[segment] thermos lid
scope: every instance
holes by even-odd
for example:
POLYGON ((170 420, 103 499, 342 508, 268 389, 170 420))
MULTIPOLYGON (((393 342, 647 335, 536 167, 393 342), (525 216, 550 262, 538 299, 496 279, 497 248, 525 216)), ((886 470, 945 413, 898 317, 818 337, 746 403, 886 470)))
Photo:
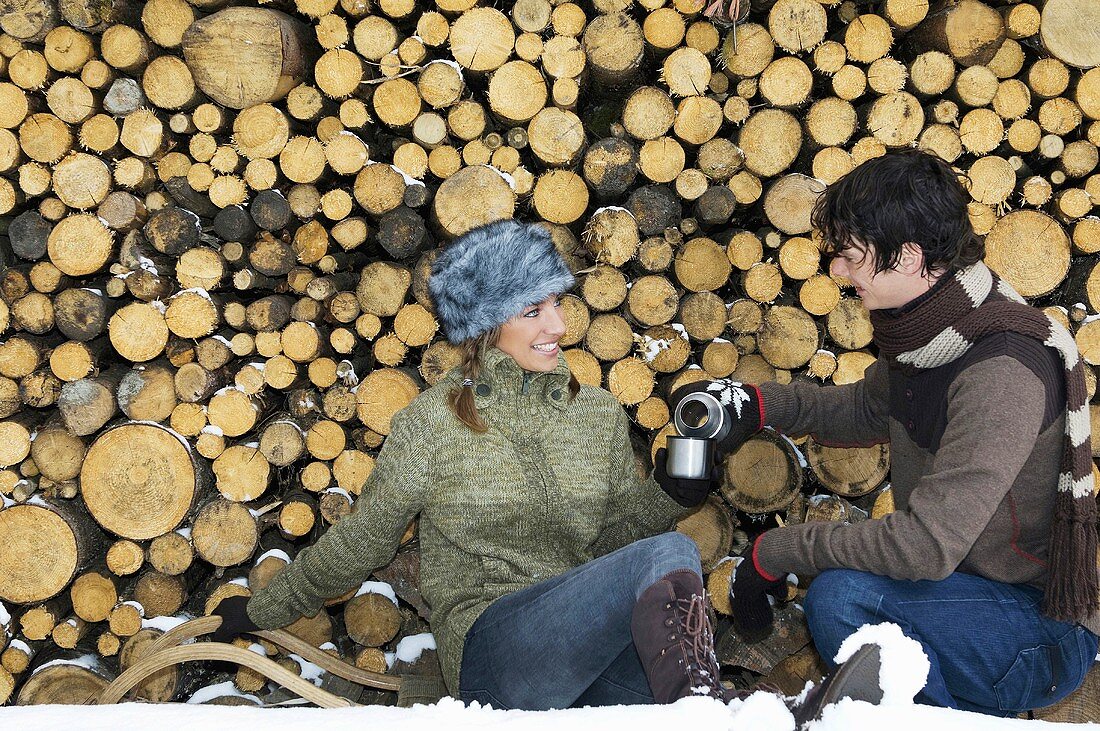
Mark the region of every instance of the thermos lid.
POLYGON ((700 391, 689 394, 675 405, 673 418, 675 427, 679 436, 708 439, 722 439, 729 431, 725 409, 717 399, 709 393, 700 391))

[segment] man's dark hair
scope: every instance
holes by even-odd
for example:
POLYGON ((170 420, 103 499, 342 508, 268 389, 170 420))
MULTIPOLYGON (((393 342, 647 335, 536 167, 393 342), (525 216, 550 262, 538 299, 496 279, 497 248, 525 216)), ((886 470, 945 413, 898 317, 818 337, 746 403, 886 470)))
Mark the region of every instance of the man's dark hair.
POLYGON ((925 271, 953 271, 973 264, 984 257, 984 240, 973 232, 967 208, 970 197, 950 165, 936 155, 909 148, 866 161, 828 187, 815 204, 811 223, 821 232, 825 254, 832 257, 851 247, 867 247, 879 273, 897 265, 904 243, 911 242, 920 247, 925 256, 925 271))

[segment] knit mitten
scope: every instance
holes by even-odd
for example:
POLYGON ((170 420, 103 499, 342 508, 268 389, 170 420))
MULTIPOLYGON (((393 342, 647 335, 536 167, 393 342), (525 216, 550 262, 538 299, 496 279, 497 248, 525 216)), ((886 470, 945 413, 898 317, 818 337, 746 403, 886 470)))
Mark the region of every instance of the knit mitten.
POLYGON ((720 461, 736 450, 753 435, 763 428, 764 411, 762 399, 758 386, 751 384, 745 384, 727 379, 718 379, 713 381, 705 380, 688 384, 677 389, 670 395, 673 411, 683 399, 692 393, 705 392, 716 398, 726 410, 731 426, 729 432, 716 446, 716 458, 720 461))
POLYGON ((706 499, 707 495, 718 487, 718 482, 714 477, 698 480, 673 477, 667 474, 667 452, 666 448, 659 448, 655 454, 653 478, 658 484, 675 502, 684 507, 694 507, 700 504, 706 499))
POLYGON ((772 598, 780 599, 786 596, 786 574, 774 577, 764 574, 755 561, 755 543, 740 556, 734 559, 737 563, 730 589, 731 619, 733 629, 748 643, 757 642, 767 637, 771 630, 774 619, 772 607, 772 598))

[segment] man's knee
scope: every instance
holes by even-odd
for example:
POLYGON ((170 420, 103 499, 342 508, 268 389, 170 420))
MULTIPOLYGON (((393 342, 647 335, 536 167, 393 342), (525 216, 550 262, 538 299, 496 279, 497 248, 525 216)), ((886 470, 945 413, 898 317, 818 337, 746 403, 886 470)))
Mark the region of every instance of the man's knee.
POLYGON ((804 610, 812 633, 815 628, 840 622, 848 626, 858 626, 873 620, 881 595, 874 586, 877 577, 869 573, 847 569, 829 569, 812 580, 804 602, 804 610))

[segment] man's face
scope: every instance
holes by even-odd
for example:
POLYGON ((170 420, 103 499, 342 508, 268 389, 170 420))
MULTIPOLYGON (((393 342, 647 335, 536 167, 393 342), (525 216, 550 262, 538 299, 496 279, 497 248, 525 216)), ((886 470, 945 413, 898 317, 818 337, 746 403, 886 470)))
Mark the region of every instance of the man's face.
POLYGON ((867 247, 857 244, 840 251, 830 265, 830 274, 847 278, 868 310, 900 308, 930 288, 930 282, 922 274, 919 266, 914 270, 912 259, 915 254, 911 251, 903 251, 902 257, 896 265, 884 271, 876 272, 874 255, 867 247))

